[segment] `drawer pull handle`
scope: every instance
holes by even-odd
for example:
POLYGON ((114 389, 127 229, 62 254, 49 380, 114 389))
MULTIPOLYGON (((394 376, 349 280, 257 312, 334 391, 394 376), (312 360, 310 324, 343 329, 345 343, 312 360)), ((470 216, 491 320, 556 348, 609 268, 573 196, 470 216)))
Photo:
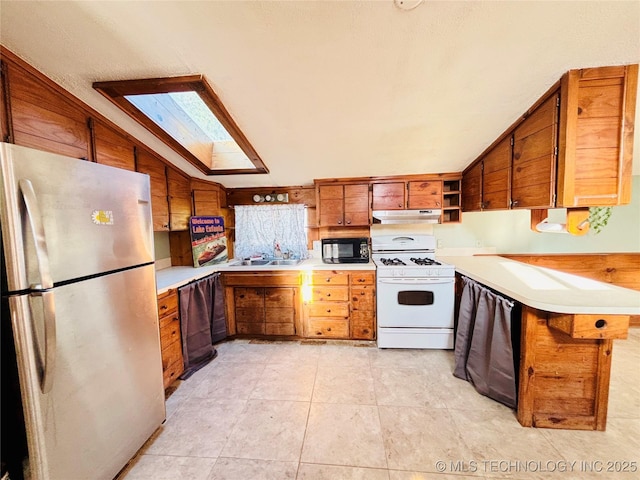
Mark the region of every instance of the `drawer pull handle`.
POLYGON ((606 320, 602 319, 600 319, 596 321, 594 325, 596 329, 602 329, 606 328, 607 324, 606 320))
POLYGON ((167 310, 168 308, 168 306, 166 305, 162 305, 161 308, 161 310, 167 310))

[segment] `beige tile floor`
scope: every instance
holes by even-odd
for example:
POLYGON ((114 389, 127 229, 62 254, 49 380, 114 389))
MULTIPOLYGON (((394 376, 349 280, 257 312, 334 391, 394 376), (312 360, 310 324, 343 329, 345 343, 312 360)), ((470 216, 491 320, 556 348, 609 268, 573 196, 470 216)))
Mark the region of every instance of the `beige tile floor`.
POLYGON ((288 479, 321 480, 384 480, 488 478, 541 479, 640 479, 640 329, 633 329, 627 341, 615 341, 607 432, 593 432, 522 428, 516 420, 514 411, 476 393, 472 386, 452 376, 453 356, 452 351, 418 350, 381 350, 369 345, 228 342, 218 345, 218 358, 178 386, 167 400, 167 420, 120 475, 121 480, 277 480, 288 479))

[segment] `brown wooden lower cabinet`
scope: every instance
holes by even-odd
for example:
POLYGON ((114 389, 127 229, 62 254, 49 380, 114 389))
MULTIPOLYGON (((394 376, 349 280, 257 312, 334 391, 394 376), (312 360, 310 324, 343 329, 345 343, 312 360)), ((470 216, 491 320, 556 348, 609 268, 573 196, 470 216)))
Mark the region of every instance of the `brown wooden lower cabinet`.
POLYGON ((517 417, 522 426, 582 430, 605 430, 607 414, 610 373, 614 338, 626 338, 629 317, 622 315, 571 315, 547 313, 523 305, 517 417))
POLYGON ((305 287, 309 292, 309 298, 304 298, 303 311, 304 336, 311 338, 329 338, 375 340, 375 273, 370 271, 346 271, 317 271, 304 280, 305 287))
POLYGON ((224 273, 227 328, 230 335, 244 335, 375 340, 375 271, 316 271, 310 274, 302 272, 266 271, 254 272, 224 273))
POLYGON ((158 305, 159 317, 160 339, 162 354, 162 361, 164 384, 165 389, 169 387, 179 376, 184 370, 184 364, 182 352, 182 348, 177 290, 171 289, 158 295, 158 305))

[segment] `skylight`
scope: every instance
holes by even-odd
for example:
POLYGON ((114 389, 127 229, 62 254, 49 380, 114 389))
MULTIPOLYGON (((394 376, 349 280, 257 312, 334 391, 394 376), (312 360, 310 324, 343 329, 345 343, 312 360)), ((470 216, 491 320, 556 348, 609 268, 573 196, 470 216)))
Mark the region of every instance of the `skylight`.
POLYGON ((268 173, 267 168, 213 91, 201 76, 106 82, 97 82, 92 86, 104 95, 206 174, 211 175, 250 173, 268 173))

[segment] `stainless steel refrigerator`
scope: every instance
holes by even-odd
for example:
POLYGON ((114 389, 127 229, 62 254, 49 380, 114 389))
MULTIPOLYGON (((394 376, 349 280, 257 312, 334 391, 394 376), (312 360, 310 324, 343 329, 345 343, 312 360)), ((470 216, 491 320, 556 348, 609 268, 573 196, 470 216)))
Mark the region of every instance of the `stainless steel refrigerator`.
MULTIPOLYGON (((23 413, 27 452, 14 448, 2 463, 22 463, 24 471, 11 473, 14 479, 26 472, 30 478, 60 480, 89 479, 113 479, 165 419, 165 409, 157 310, 149 181, 146 175, 3 143, 1 143, 0 214, 2 240, 3 403, 17 400, 23 413), (5 382, 5 363, 15 363, 20 393, 9 399, 11 388, 5 382)), ((3 406, 3 440, 23 437, 19 423, 3 406)))

